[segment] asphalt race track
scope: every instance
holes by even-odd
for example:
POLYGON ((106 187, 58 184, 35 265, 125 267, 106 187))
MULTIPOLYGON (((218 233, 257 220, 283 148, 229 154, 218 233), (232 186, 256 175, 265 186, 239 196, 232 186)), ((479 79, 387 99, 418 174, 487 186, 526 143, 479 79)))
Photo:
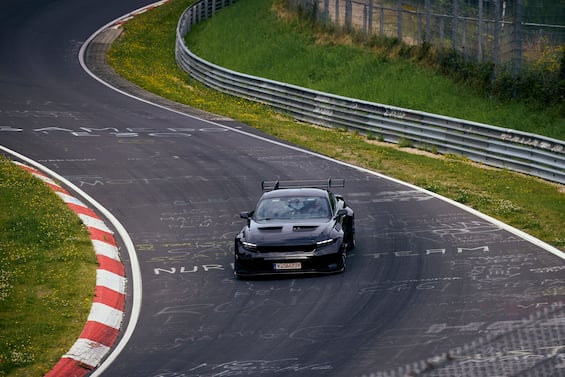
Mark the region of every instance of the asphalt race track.
MULTIPOLYGON (((565 301, 565 270, 562 258, 545 245, 416 188, 277 142, 242 124, 208 114, 186 116, 125 96, 96 81, 79 65, 79 49, 98 28, 148 2, 140 0, 2 0, 0 14, 0 145, 26 156, 57 172, 103 205, 128 231, 136 250, 142 281, 142 302, 137 325, 125 347, 103 366, 102 376, 358 376, 407 370, 413 363, 449 352, 471 355, 451 362, 440 358, 434 375, 457 376, 511 375, 530 376, 565 376, 563 345, 564 315, 558 304, 565 301), (357 247, 349 255, 346 273, 328 276, 243 280, 235 279, 232 272, 233 238, 244 223, 238 213, 252 208, 261 192, 261 179, 346 178, 346 187, 340 191, 356 213, 357 247)), ((131 276, 130 256, 124 251, 122 256, 131 276)), ((135 291, 130 285, 128 317, 135 291)))

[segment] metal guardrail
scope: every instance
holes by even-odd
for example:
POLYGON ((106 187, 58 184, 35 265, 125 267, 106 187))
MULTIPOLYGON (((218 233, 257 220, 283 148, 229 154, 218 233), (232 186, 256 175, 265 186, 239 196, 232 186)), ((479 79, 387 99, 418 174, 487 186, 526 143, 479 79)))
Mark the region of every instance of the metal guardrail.
POLYGON ((456 154, 484 164, 536 176, 551 181, 565 184, 565 141, 510 129, 506 129, 459 119, 354 99, 330 94, 240 73, 215 65, 193 54, 184 43, 184 38, 190 30, 191 25, 213 16, 217 11, 237 0, 202 0, 187 8, 179 20, 176 35, 176 63, 195 79, 214 89, 236 96, 266 104, 301 121, 327 127, 351 130, 393 143, 402 142, 443 154, 456 154))

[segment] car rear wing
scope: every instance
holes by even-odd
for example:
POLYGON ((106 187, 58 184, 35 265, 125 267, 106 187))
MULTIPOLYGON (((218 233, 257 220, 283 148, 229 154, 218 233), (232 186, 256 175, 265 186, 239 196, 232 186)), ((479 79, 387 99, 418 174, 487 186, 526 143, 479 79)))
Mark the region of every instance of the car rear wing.
POLYGON ((268 180, 262 181, 262 191, 270 191, 279 189, 292 188, 315 188, 328 189, 334 187, 345 187, 345 178, 328 178, 330 179, 306 180, 268 180))

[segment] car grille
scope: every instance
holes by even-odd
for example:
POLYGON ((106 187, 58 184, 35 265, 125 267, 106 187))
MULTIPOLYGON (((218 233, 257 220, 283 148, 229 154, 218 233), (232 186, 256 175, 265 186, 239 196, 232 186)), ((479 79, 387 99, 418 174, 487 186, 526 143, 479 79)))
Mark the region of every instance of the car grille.
POLYGON ((290 245, 268 246, 258 246, 256 250, 260 253, 292 253, 309 252, 313 252, 316 248, 316 244, 309 244, 307 245, 290 245))

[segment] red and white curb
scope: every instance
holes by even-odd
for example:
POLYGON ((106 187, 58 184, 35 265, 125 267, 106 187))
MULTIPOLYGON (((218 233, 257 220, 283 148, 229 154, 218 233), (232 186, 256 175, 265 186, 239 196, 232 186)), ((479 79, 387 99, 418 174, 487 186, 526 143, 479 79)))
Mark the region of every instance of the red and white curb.
POLYGON ((136 16, 163 5, 169 1, 170 0, 161 0, 132 12, 122 17, 111 26, 110 27, 110 28, 115 29, 121 28, 126 22, 132 19, 136 16))
POLYGON ((86 375, 100 364, 117 340, 124 315, 126 281, 124 265, 121 261, 116 241, 111 230, 106 226, 101 218, 92 210, 45 174, 33 168, 18 162, 14 162, 18 165, 46 183, 79 217, 88 229, 95 251, 99 265, 97 270, 95 294, 89 316, 82 332, 72 347, 46 375, 47 377, 70 376, 77 377, 86 375))

